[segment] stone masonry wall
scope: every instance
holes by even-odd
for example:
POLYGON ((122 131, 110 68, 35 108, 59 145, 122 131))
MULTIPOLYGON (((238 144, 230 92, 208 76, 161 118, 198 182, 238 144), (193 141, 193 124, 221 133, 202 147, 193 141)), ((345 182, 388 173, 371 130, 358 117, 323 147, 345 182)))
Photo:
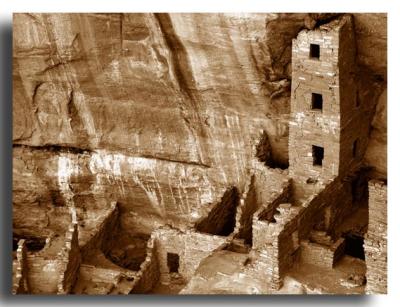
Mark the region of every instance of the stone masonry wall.
POLYGON ((25 240, 21 239, 18 243, 18 247, 16 253, 16 261, 15 259, 16 266, 13 265, 13 277, 12 294, 18 294, 25 293, 29 292, 29 288, 27 280, 27 263, 26 265, 27 249, 25 244, 25 240))
POLYGON ((179 255, 179 272, 184 279, 189 280, 193 275, 196 269, 202 260, 210 255, 215 250, 224 246, 231 237, 224 237, 199 233, 192 231, 181 232, 181 231, 166 227, 156 230, 156 240, 158 261, 160 266, 161 281, 169 283, 169 269, 167 263, 167 253, 174 253, 179 255))
MULTIPOLYGON (((87 292, 80 289, 81 288, 85 289, 87 285, 82 286, 82 284, 93 283, 99 283, 102 285, 97 288, 94 294, 98 295, 99 294, 103 295, 110 294, 117 284, 120 279, 122 275, 120 271, 86 264, 81 264, 79 272, 79 280, 77 284, 74 289, 74 294, 87 294, 87 292)), ((135 278, 134 273, 132 277, 135 278)))
POLYGON ((366 291, 368 294, 387 293, 387 187, 385 183, 375 180, 369 181, 369 216, 368 231, 364 243, 365 257, 367 269, 366 277, 367 279, 366 291))
POLYGON ((300 242, 301 246, 300 261, 304 264, 309 264, 318 266, 326 268, 332 268, 338 259, 343 255, 344 251, 344 239, 340 238, 333 245, 328 246, 321 244, 310 242, 307 240, 300 242))
POLYGON ((261 208, 254 216, 253 221, 253 249, 257 256, 252 268, 257 272, 262 272, 268 284, 273 290, 277 290, 281 287, 284 274, 290 268, 294 262, 299 245, 296 216, 298 215, 299 208, 287 203, 279 205, 277 209, 278 213, 274 214, 272 221, 264 220, 260 220, 260 216, 262 212, 261 208))
POLYGON ((309 31, 305 30, 299 33, 297 39, 293 40, 292 59, 292 79, 291 120, 289 130, 289 148, 290 175, 294 180, 294 195, 296 200, 305 200, 308 196, 321 190, 329 180, 346 173, 348 169, 359 165, 367 147, 369 127, 373 114, 373 108, 372 104, 357 105, 359 101, 355 77, 357 68, 355 64, 355 45, 353 23, 351 15, 346 15, 315 30, 309 31), (323 147, 323 154, 322 165, 315 164, 313 156, 313 146, 323 147), (312 108, 312 100, 313 94, 322 95, 322 108, 312 108), (319 58, 311 56, 312 45, 319 46, 319 58))
MULTIPOLYGON (((299 245, 296 215, 297 217, 300 208, 291 205, 287 203, 291 198, 291 181, 287 179, 280 181, 280 191, 269 190, 268 200, 264 198, 267 202, 259 204, 259 208, 254 214, 252 218, 252 230, 253 252, 257 254, 255 262, 251 267, 257 271, 263 272, 264 276, 271 288, 276 290, 281 287, 284 274, 294 263, 299 245)), ((265 180, 266 184, 268 184, 268 180, 265 180)))
POLYGON ((274 215, 278 212, 277 209, 279 205, 287 201, 289 191, 288 187, 282 189, 281 193, 274 194, 274 197, 271 202, 264 205, 253 215, 253 223, 252 227, 253 233, 253 248, 258 249, 265 245, 265 243, 270 243, 273 241, 274 237, 268 233, 275 231, 275 228, 269 227, 275 225, 276 221, 273 221, 274 215))
POLYGON ((156 238, 156 233, 153 233, 147 243, 146 257, 144 261, 140 266, 140 269, 137 273, 134 284, 132 288, 131 293, 146 293, 152 289, 156 285, 160 279, 160 272, 157 249, 158 249, 156 238))
POLYGON ((308 179, 325 181, 338 175, 338 171, 340 136, 340 107, 339 74, 338 62, 339 58, 339 36, 337 32, 318 30, 311 31, 303 30, 293 42, 292 53, 292 78, 291 111, 292 119, 289 124, 289 173, 295 180, 297 190, 304 186, 305 192, 314 186, 304 185, 308 179), (324 157, 322 166, 313 165, 312 145, 324 147, 324 157), (323 98, 322 110, 313 110, 311 107, 312 93, 321 94, 323 98), (310 44, 316 44, 320 46, 320 59, 310 58, 310 44))
MULTIPOLYGON (((272 216, 268 216, 264 213, 265 208, 261 208, 254 214, 253 221, 253 250, 257 255, 254 266, 259 271, 265 273, 265 278, 270 285, 272 289, 279 289, 281 285, 285 273, 292 265, 299 255, 300 242, 308 239, 314 227, 323 221, 325 231, 330 231, 329 235, 333 234, 332 239, 337 242, 334 229, 338 222, 336 220, 342 221, 343 217, 347 215, 351 207, 351 191, 349 182, 344 181, 339 176, 335 180, 331 180, 320 192, 310 195, 306 201, 300 206, 294 206, 277 201, 279 205, 272 216), (264 220, 259 218, 264 216, 264 220)), ((335 260, 341 252, 342 245, 340 244, 332 249, 334 250, 329 261, 324 262, 333 264, 335 260)), ((319 249, 314 251, 306 250, 311 254, 317 254, 319 249)), ((313 245, 306 247, 313 248, 313 245)))
MULTIPOLYGON (((295 207, 291 207, 286 204, 280 206, 283 210, 280 211, 280 217, 277 217, 283 219, 278 222, 285 222, 284 229, 280 232, 278 240, 279 252, 278 256, 279 262, 279 284, 281 284, 283 278, 288 270, 292 267, 298 256, 299 248, 300 247, 299 242, 296 216, 299 209, 295 207)), ((278 279, 275 277, 276 281, 278 279)))
POLYGON ((289 201, 290 197, 290 186, 288 181, 287 184, 283 186, 281 190, 278 192, 272 192, 271 195, 272 201, 266 204, 263 204, 259 211, 255 214, 255 216, 258 220, 265 221, 265 220, 270 221, 274 218, 274 214, 277 213, 278 206, 283 203, 285 203, 289 201))
POLYGON ((75 208, 71 208, 72 220, 71 224, 65 236, 65 241, 64 246, 57 256, 61 262, 61 272, 59 281, 58 286, 58 290, 57 294, 68 294, 72 289, 75 283, 78 274, 81 261, 81 256, 79 247, 78 236, 78 225, 75 208))
POLYGON ((265 165, 258 161, 253 161, 251 172, 254 176, 253 186, 254 192, 254 200, 258 205, 259 208, 261 205, 269 203, 274 197, 273 193, 280 193, 280 192, 284 186, 289 185, 288 172, 287 170, 275 169, 269 168, 265 166, 265 165))
POLYGON ((57 286, 59 281, 59 277, 63 266, 59 259, 47 259, 42 256, 32 255, 34 254, 28 254, 27 258, 28 274, 28 283, 30 286, 30 294, 56 294, 58 290, 57 286))
POLYGON ((322 229, 326 231, 335 241, 337 238, 336 228, 351 211, 352 207, 351 182, 343 181, 342 178, 338 177, 325 186, 319 193, 310 195, 306 201, 302 205, 302 209, 298 217, 299 240, 307 239, 310 233, 317 224, 321 224, 321 221, 323 221, 322 229))
POLYGON ((257 204, 255 200, 254 185, 254 174, 246 181, 244 191, 240 198, 239 203, 236 210, 235 222, 235 226, 234 230, 232 234, 234 238, 244 239, 247 244, 252 244, 252 235, 251 231, 252 227, 252 217, 254 213, 257 209, 257 204))
POLYGON ((28 283, 33 286, 30 288, 31 293, 40 294, 65 294, 70 293, 75 283, 78 273, 81 261, 81 257, 78 240, 78 225, 75 208, 71 207, 72 221, 65 235, 65 240, 60 250, 54 258, 52 255, 30 253, 27 258, 28 276, 28 283))
POLYGON ((238 221, 236 222, 237 234, 235 235, 237 238, 244 239, 247 244, 253 244, 252 229, 253 221, 253 217, 255 213, 260 207, 267 208, 267 207, 274 208, 281 202, 289 201, 290 196, 290 181, 287 177, 287 172, 277 169, 268 168, 257 161, 254 161, 250 177, 251 179, 246 186, 245 190, 241 197, 240 203, 237 209, 237 217, 238 221), (279 200, 277 195, 282 195, 282 198, 279 200))

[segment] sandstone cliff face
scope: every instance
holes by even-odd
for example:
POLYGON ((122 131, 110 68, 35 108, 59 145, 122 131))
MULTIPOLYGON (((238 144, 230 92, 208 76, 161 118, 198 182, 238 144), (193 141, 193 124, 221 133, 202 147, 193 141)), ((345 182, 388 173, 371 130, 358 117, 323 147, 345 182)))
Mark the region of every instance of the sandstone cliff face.
MULTIPOLYGON (((256 152, 255 145, 267 133, 274 159, 281 165, 287 164, 287 146, 291 67, 291 41, 301 29, 314 27, 333 18, 336 14, 15 14, 14 19, 13 127, 14 131, 14 201, 15 223, 17 227, 28 210, 38 211, 37 227, 45 227, 49 208, 69 202, 88 207, 102 200, 116 200, 121 204, 122 226, 132 232, 149 232, 158 225, 170 223, 183 228, 191 225, 203 217, 221 198, 227 189, 235 185, 241 191, 256 152)), ((386 84, 386 16, 378 14, 354 14, 360 72, 361 100, 376 102, 386 84)), ((386 161, 382 146, 386 141, 386 98, 382 95, 379 101, 366 162, 386 177, 386 161)))

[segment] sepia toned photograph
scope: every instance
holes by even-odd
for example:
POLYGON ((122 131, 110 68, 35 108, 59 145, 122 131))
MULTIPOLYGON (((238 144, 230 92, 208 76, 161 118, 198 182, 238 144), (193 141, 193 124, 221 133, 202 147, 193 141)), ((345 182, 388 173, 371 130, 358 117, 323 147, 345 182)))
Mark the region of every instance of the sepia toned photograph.
POLYGON ((383 13, 14 13, 12 28, 12 294, 55 295, 198 295, 353 294, 387 294, 387 15, 383 13))

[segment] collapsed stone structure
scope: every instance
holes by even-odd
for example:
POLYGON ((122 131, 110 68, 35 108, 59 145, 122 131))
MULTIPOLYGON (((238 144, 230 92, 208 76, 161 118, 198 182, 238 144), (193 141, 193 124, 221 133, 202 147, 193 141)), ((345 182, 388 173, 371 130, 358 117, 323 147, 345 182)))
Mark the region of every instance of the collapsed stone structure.
POLYGON ((96 294, 163 293, 225 293, 226 289, 213 289, 201 283, 215 281, 215 287, 230 280, 240 284, 252 285, 243 293, 296 293, 295 288, 304 293, 386 293, 386 185, 382 182, 370 181, 362 162, 367 147, 370 124, 374 111, 374 105, 360 104, 356 83, 355 41, 352 16, 345 15, 314 30, 302 30, 293 41, 292 61, 291 110, 289 132, 289 168, 284 170, 253 159, 243 191, 230 186, 218 203, 209 208, 205 217, 184 227, 162 225, 153 231, 149 237, 141 237, 120 248, 112 245, 110 241, 117 240, 121 229, 119 222, 120 209, 117 202, 112 202, 107 209, 91 212, 89 207, 82 207, 74 199, 68 176, 61 183, 71 219, 64 236, 47 238, 44 247, 39 251, 29 251, 24 238, 18 242, 13 264, 14 270, 13 293, 96 294), (206 269, 210 263, 217 266, 223 255, 228 255, 232 262, 224 262, 227 267, 235 267, 230 273, 210 274, 206 269), (137 250, 142 249, 137 260, 140 264, 124 267, 118 264, 130 257, 126 249, 137 250), (354 224, 366 224, 367 218, 359 215, 367 207, 369 212, 368 231, 362 227, 353 234, 354 224), (85 225, 79 220, 78 215, 85 216, 85 225), (320 287, 311 283, 314 279, 320 283, 320 287), (321 276, 315 279, 313 271, 321 276))

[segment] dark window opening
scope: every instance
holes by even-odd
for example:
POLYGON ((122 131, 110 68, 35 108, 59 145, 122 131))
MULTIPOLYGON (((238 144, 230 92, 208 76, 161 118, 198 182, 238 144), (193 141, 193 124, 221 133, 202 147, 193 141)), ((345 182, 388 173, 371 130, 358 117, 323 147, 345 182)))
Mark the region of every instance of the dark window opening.
POLYGON ((167 263, 169 270, 170 273, 178 273, 179 271, 179 255, 175 253, 167 253, 167 263))
POLYGON ((312 97, 311 101, 312 107, 311 105, 312 110, 322 110, 323 106, 323 98, 321 94, 313 93, 312 92, 312 97))
POLYGON ((352 154, 353 158, 356 158, 358 153, 358 139, 357 139, 353 142, 352 149, 352 154))
POLYGON ((357 92, 356 99, 356 107, 359 107, 360 105, 360 99, 358 94, 357 92))
POLYGON ((345 254, 362 260, 365 260, 365 256, 363 244, 364 244, 364 238, 361 236, 354 234, 347 234, 345 238, 345 254))
POLYGON ((311 178, 311 177, 307 179, 306 182, 308 184, 314 184, 318 183, 318 179, 316 178, 311 178))
POLYGON ((13 239, 13 251, 16 251, 18 248, 18 239, 14 238, 13 239))
POLYGON ((313 145, 312 146, 313 165, 316 166, 322 166, 322 162, 324 158, 324 149, 325 148, 313 145))
POLYGON ((320 46, 317 44, 310 44, 310 58, 317 59, 321 58, 320 57, 320 46))
POLYGON ((18 247, 18 243, 20 239, 25 239, 25 245, 28 251, 33 252, 37 252, 41 250, 45 247, 46 243, 46 238, 34 237, 22 237, 17 236, 13 237, 13 250, 16 251, 18 247))

